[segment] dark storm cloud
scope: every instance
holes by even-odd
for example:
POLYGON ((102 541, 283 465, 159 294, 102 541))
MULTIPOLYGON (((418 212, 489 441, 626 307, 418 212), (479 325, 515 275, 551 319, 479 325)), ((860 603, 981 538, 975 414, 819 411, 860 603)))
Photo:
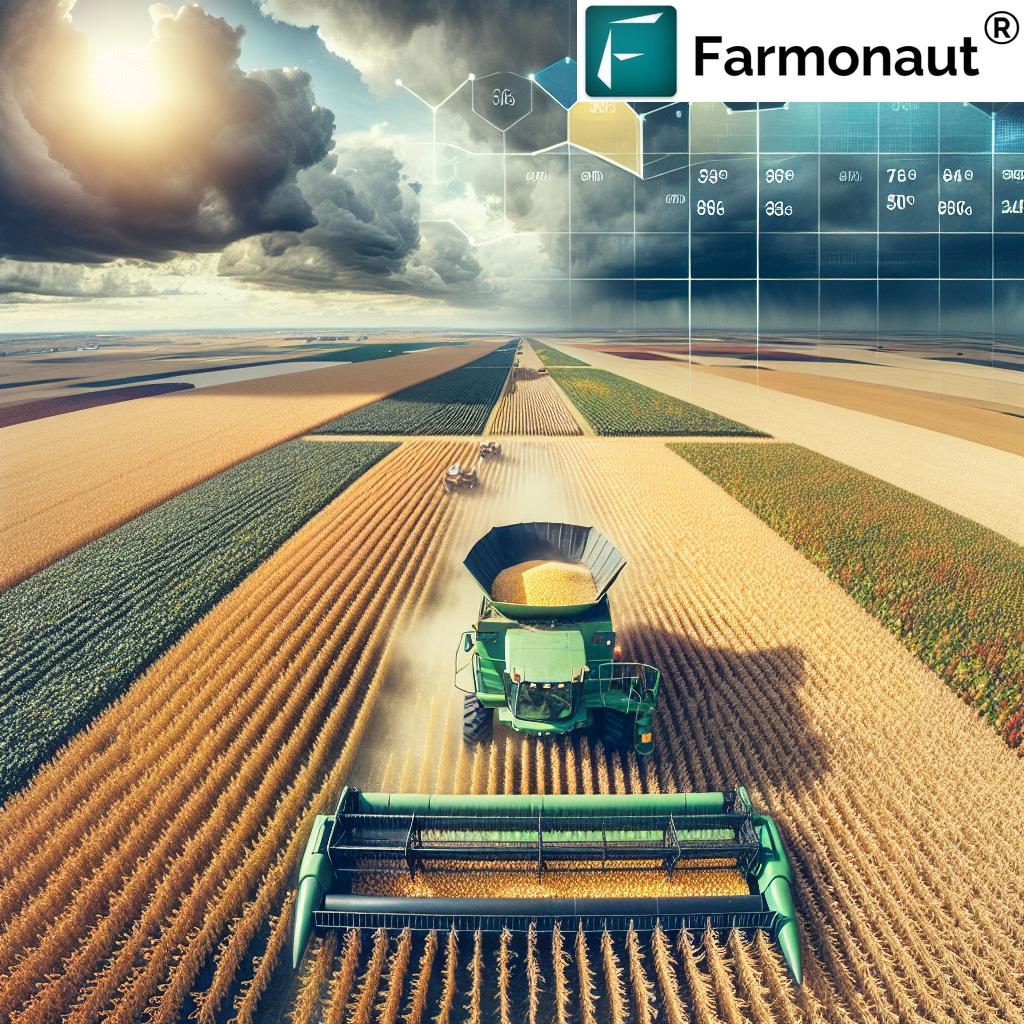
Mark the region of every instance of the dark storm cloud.
POLYGON ((239 238, 266 231, 300 231, 316 223, 310 207, 296 183, 297 172, 320 161, 331 147, 333 114, 316 106, 308 74, 294 69, 243 73, 237 65, 241 32, 195 7, 183 7, 175 14, 158 7, 151 50, 152 64, 165 87, 162 99, 139 120, 120 120, 99 104, 89 88, 91 69, 87 41, 66 19, 74 0, 0 0, 0 255, 21 259, 87 263, 125 256, 161 261, 176 251, 212 252, 239 238))
POLYGON ((419 186, 404 175, 400 162, 389 149, 372 145, 333 155, 299 176, 299 183, 318 223, 304 232, 275 232, 240 241, 228 247, 220 258, 219 274, 262 286, 311 291, 349 289, 364 291, 393 291, 435 294, 468 288, 477 280, 481 270, 463 236, 442 233, 425 243, 419 232, 419 186))
POLYGON ((390 88, 395 77, 404 77, 430 98, 439 100, 470 71, 480 75, 503 71, 527 72, 537 70, 570 52, 574 5, 568 0, 355 0, 260 0, 261 10, 277 19, 304 27, 316 26, 328 47, 355 65, 375 89, 390 88))

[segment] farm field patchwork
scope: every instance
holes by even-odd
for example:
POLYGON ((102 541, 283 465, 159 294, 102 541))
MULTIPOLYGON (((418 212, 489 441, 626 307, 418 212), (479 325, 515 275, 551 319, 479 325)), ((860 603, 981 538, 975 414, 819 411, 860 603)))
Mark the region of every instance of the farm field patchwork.
POLYGON ((764 520, 832 578, 887 627, 1002 734, 1011 747, 1021 747, 1024 728, 1024 549, 1002 536, 912 494, 831 459, 795 445, 678 445, 670 447, 764 520))
POLYGON ((531 340, 530 345, 542 364, 549 367, 562 366, 573 366, 584 367, 589 365, 581 360, 535 340, 531 340))
POLYGON ((552 375, 597 433, 602 435, 709 436, 741 436, 764 437, 763 433, 740 423, 604 370, 594 369, 554 368, 552 375))
POLYGON ((1016 989, 1023 971, 1024 810, 1007 796, 1024 788, 1024 763, 887 630, 775 531, 659 440, 508 439, 472 495, 444 496, 436 482, 445 465, 471 457, 475 444, 444 439, 408 441, 366 473, 249 575, 0 811, 0 1016, 26 1024, 68 1021, 253 1022, 474 1022, 777 1024, 1024 1023, 1016 989), (296 867, 314 815, 328 809, 343 783, 385 791, 481 793, 640 793, 724 789, 741 783, 781 827, 792 862, 804 952, 805 984, 795 989, 767 935, 727 930, 515 932, 356 930, 316 938, 297 977, 284 964, 296 867), (628 563, 612 596, 624 654, 659 666, 664 674, 651 761, 609 750, 585 735, 544 743, 502 730, 472 748, 461 743, 462 696, 450 686, 452 646, 480 598, 460 560, 491 525, 541 517, 595 525, 619 546, 628 563))
POLYGON ((306 521, 396 446, 382 442, 312 445, 296 440, 250 459, 146 513, 66 557, 0 596, 0 646, 4 654, 0 675, 0 801, 13 791, 58 747, 126 689, 139 673, 306 521))
MULTIPOLYGON (((758 375, 753 369, 744 370, 745 382, 689 368, 685 362, 657 363, 627 360, 588 349, 588 357, 594 365, 755 427, 781 440, 797 443, 892 483, 984 525, 1019 544, 1024 544, 1024 503, 1007 502, 1007 495, 1024 493, 1024 460, 1019 456, 884 418, 756 386, 758 375)), ((780 371, 761 371, 761 380, 780 371)), ((1006 417, 1008 424, 1021 423, 1024 430, 1024 421, 1006 417)), ((944 377, 944 386, 949 389, 953 382, 944 377)))
POLYGON ((326 421, 487 354, 495 346, 476 342, 447 348, 411 352, 391 360, 358 363, 115 404, 11 426, 0 431, 0 540, 5 556, 0 569, 0 589, 8 587, 69 552, 188 488, 259 452, 302 434, 326 421))
POLYGON ((469 435, 482 433, 492 409, 502 392, 514 354, 499 350, 473 363, 407 389, 327 423, 312 432, 316 434, 361 435, 469 435))

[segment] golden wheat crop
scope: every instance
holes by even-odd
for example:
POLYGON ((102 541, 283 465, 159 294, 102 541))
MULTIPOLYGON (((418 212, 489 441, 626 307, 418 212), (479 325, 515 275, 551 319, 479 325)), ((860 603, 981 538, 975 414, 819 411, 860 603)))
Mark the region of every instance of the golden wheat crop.
MULTIPOLYGON (((224 1020, 232 992, 242 1020, 259 1020, 259 1005, 285 941, 289 891, 311 817, 346 780, 368 788, 474 792, 644 793, 715 789, 743 783, 780 824, 792 861, 804 950, 805 984, 796 990, 768 936, 725 931, 586 933, 570 921, 555 934, 421 934, 347 934, 320 985, 328 955, 317 942, 291 993, 291 1010, 303 1015, 318 991, 323 1019, 339 1024, 350 1019, 376 976, 369 1013, 393 1021, 396 995, 404 1024, 480 1019, 781 1024, 1024 1023, 1019 991, 1024 969, 1024 812, 1011 796, 1024 790, 1024 766, 897 642, 816 569, 697 472, 655 442, 587 441, 507 441, 509 458, 488 465, 487 487, 467 503, 440 501, 434 474, 467 447, 441 441, 406 444, 325 511, 209 616, 0 815, 0 1013, 17 1021, 175 1019, 193 989, 197 1020, 224 1020), (549 517, 598 524, 630 562, 610 597, 626 655, 660 666, 664 673, 653 760, 643 764, 583 735, 544 744, 497 729, 492 741, 466 749, 459 738, 460 703, 449 689, 451 645, 441 641, 436 615, 460 569, 457 557, 494 523, 534 518, 542 506, 549 517), (413 672, 395 669, 392 616, 430 641, 417 648, 413 672), (399 683, 401 700, 380 700, 399 683)), ((453 617, 456 636, 473 608, 453 617)))
POLYGON ((484 343, 472 343, 462 346, 408 353, 383 363, 369 361, 99 407, 11 426, 0 432, 0 545, 5 553, 0 578, 1 590, 147 509, 251 455, 302 434, 324 422, 408 386, 470 362, 492 348, 484 343))
POLYGON ((539 374, 535 368, 520 367, 514 370, 505 391, 498 403, 489 430, 490 434, 501 436, 518 435, 575 436, 583 433, 580 423, 568 405, 563 393, 549 376, 539 374))

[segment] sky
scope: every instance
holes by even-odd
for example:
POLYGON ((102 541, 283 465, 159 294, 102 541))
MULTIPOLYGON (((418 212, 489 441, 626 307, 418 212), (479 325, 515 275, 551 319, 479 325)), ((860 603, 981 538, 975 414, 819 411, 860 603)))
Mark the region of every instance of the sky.
MULTIPOLYGON (((572 106, 575 4, 569 0, 205 0, 189 7, 135 0, 0 0, 0 333, 181 328, 387 327, 685 329, 688 320, 715 330, 750 331, 756 314, 768 329, 812 331, 823 318, 833 330, 967 330, 990 323, 1005 335, 1024 319, 1024 230, 1005 217, 994 245, 986 227, 947 263, 963 280, 939 286, 935 238, 865 238, 878 223, 876 157, 868 153, 855 189, 838 173, 819 175, 815 153, 790 160, 799 184, 779 197, 813 228, 825 210, 839 228, 816 250, 812 231, 769 240, 774 277, 755 287, 758 164, 752 157, 722 155, 753 148, 753 114, 705 103, 699 126, 685 104, 638 111, 621 104, 622 124, 590 133, 599 149, 611 134, 626 153, 586 154, 588 104, 572 106), (731 175, 707 186, 688 179, 686 145, 704 138, 724 148, 690 168, 731 168, 731 175), (700 228, 700 201, 729 212, 700 228), (565 146, 571 125, 581 145, 565 146), (816 259, 821 285, 806 269, 816 259)), ((910 140, 924 138, 934 113, 847 105, 825 114, 850 131, 886 118, 910 140)), ((987 112, 950 105, 962 131, 986 149, 992 126, 987 112)), ((970 186, 957 186, 984 222, 992 171, 983 154, 970 186)), ((1024 104, 1000 109, 999 129, 1014 154, 1024 149, 1024 104)), ((794 131, 813 105, 762 112, 763 131, 770 134, 774 118, 794 131)), ((936 201, 921 183, 921 202, 900 223, 934 218, 936 201)), ((921 173, 939 188, 931 163, 921 173)))
MULTIPOLYGON (((508 209, 511 188, 499 168, 503 134, 478 119, 467 102, 469 69, 529 72, 562 55, 570 44, 569 5, 537 0, 457 3, 435 0, 203 0, 201 6, 154 5, 136 0, 0 0, 0 330, 8 332, 183 327, 284 327, 297 325, 494 326, 519 322, 526 309, 541 326, 565 316, 547 242, 528 234, 491 245, 491 240, 521 234, 508 209), (470 149, 484 152, 472 175, 460 174, 449 157, 470 149), (430 106, 462 88, 436 116, 430 106)), ((564 128, 564 111, 551 102, 533 118, 541 129, 564 128)))

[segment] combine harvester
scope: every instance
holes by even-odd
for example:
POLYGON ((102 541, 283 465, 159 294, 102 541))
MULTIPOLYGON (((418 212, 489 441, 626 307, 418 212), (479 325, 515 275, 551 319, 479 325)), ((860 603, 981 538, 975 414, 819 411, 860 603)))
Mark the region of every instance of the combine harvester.
POLYGON ((557 921, 566 930, 626 932, 630 924, 642 931, 665 928, 766 930, 772 934, 797 985, 802 981, 800 942, 793 904, 789 865, 773 818, 755 812, 743 787, 725 792, 645 795, 483 796, 380 794, 344 788, 334 814, 316 817, 301 865, 295 909, 292 962, 297 969, 312 933, 349 928, 484 931, 551 931, 557 921))
POLYGON ((609 539, 592 527, 546 522, 533 522, 493 528, 471 550, 463 562, 484 593, 474 628, 464 633, 456 659, 455 686, 464 691, 463 739, 471 743, 490 739, 494 719, 516 731, 548 738, 583 729, 590 730, 610 748, 633 749, 644 758, 653 752, 653 721, 660 684, 660 672, 652 666, 622 660, 612 620, 608 592, 627 563, 609 539))
MULTIPOLYGON (((797 984, 802 976, 799 938, 793 906, 789 865, 774 820, 755 811, 744 788, 712 793, 548 796, 520 795, 457 796, 366 793, 346 787, 333 813, 316 817, 300 868, 293 937, 293 963, 297 968, 312 933, 347 928, 488 931, 564 928, 591 931, 666 928, 770 930, 797 984)), ((488 739, 495 717, 512 729, 550 739, 577 729, 593 728, 606 744, 648 755, 653 752, 652 732, 661 674, 651 666, 620 661, 607 594, 626 562, 612 543, 594 528, 557 523, 526 523, 494 528, 471 549, 464 562, 484 593, 475 627, 463 635, 456 661, 456 685, 468 671, 473 681, 465 702, 464 737, 474 743, 488 739)))

